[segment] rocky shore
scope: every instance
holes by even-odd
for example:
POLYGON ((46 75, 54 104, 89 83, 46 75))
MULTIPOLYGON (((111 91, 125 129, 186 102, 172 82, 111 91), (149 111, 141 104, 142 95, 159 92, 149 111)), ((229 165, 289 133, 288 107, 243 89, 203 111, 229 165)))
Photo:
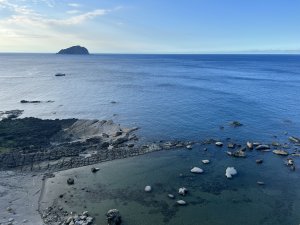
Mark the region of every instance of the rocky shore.
MULTIPOLYGON (((245 158, 257 151, 267 153, 272 152, 279 157, 284 157, 286 166, 292 171, 296 171, 295 157, 300 157, 300 138, 293 136, 286 136, 286 142, 282 143, 276 141, 269 143, 251 141, 240 143, 230 138, 224 140, 216 139, 185 141, 174 140, 170 141, 145 142, 140 140, 136 133, 138 127, 127 128, 108 120, 80 120, 76 119, 54 120, 45 120, 34 118, 15 119, 23 112, 19 111, 12 111, 8 112, 0 112, 1 119, 0 124, 0 166, 1 174, 0 191, 1 207, 7 210, 0 213, 1 219, 0 224, 20 224, 23 220, 24 224, 29 220, 31 224, 41 224, 38 218, 40 214, 45 224, 93 224, 93 218, 86 212, 74 215, 61 209, 56 205, 45 210, 38 209, 38 197, 43 190, 43 183, 49 176, 53 176, 53 172, 90 165, 110 160, 126 158, 162 150, 179 149, 189 151, 196 145, 200 146, 204 152, 213 147, 223 149, 229 157, 245 158), (22 208, 25 201, 29 204, 30 212, 22 208)), ((201 168, 195 167, 190 171, 194 173, 203 173, 201 168)), ((231 125, 235 128, 242 125, 235 120, 231 125)), ((261 164, 264 160, 256 159, 256 164, 261 164)), ((97 168, 91 168, 93 173, 97 172, 97 168)), ((185 205, 187 202, 178 202, 179 205, 185 205)), ((210 160, 202 160, 207 164, 210 160)))

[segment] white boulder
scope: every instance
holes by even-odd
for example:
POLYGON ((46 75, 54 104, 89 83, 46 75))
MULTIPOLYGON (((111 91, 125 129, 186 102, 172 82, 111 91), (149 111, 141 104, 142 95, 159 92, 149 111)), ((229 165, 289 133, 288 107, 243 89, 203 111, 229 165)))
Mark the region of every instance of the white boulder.
POLYGON ((233 167, 227 167, 225 174, 226 177, 229 178, 233 178, 231 177, 237 174, 237 170, 233 167))
POLYGON ((198 167, 193 167, 191 170, 192 173, 198 173, 199 174, 204 172, 203 169, 202 169, 198 167))
POLYGON ((179 200, 178 199, 177 204, 182 205, 186 205, 186 202, 183 200, 179 200))
POLYGON ((151 192, 152 190, 151 186, 146 186, 144 190, 146 191, 144 192, 151 192))
POLYGON ((209 164, 210 162, 210 160, 202 160, 202 163, 205 164, 209 164))
POLYGON ((187 188, 183 187, 181 189, 180 187, 178 192, 180 195, 184 195, 183 196, 187 194, 188 191, 187 188))

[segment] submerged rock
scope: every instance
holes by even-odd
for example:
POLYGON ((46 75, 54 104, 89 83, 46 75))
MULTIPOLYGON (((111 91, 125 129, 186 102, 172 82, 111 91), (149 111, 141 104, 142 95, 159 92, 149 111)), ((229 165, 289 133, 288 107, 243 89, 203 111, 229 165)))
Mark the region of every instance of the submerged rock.
POLYGON ((192 173, 196 173, 199 174, 204 172, 203 169, 202 169, 198 167, 193 167, 191 170, 192 173))
POLYGON ((120 225, 122 221, 120 213, 117 209, 110 209, 106 214, 108 225, 120 225))
POLYGON ((168 194, 168 197, 172 199, 174 199, 176 197, 172 194, 168 194))
POLYGON ((229 124, 232 125, 230 126, 237 127, 244 125, 238 121, 233 121, 229 124))
POLYGON ((290 154, 286 151, 284 150, 273 150, 273 153, 279 155, 286 156, 290 154))
POLYGON ((237 170, 233 167, 227 167, 225 174, 226 177, 230 179, 231 178, 233 178, 231 177, 237 174, 237 170))
POLYGON ((263 163, 263 159, 257 159, 256 162, 258 164, 262 164, 263 163))
POLYGON ((260 185, 264 185, 266 184, 262 181, 257 181, 257 184, 260 185))
POLYGON ((55 76, 60 77, 61 76, 65 76, 67 74, 63 73, 56 73, 55 76))
POLYGON ((235 148, 236 144, 232 143, 228 143, 227 147, 230 148, 235 148))

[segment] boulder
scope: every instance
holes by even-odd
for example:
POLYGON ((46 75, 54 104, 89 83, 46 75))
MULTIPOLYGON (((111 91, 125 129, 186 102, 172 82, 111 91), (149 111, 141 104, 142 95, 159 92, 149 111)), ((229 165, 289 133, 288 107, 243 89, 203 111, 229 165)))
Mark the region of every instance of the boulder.
POLYGON ((74 179, 72 178, 68 178, 67 181, 68 186, 69 185, 73 185, 74 183, 74 179))
POLYGON ((202 163, 205 164, 209 164, 210 162, 210 160, 202 160, 202 163))
POLYGON ((183 200, 178 200, 177 203, 179 205, 186 205, 187 203, 183 200))
POLYGON ((222 147, 223 145, 223 143, 219 141, 214 143, 216 144, 215 145, 219 147, 222 147))
POLYGON ((291 142, 296 143, 300 143, 300 138, 294 137, 295 136, 290 136, 289 139, 291 142))
POLYGON ((176 197, 172 194, 168 194, 168 197, 172 199, 174 199, 176 197))
POLYGON ((178 192, 179 194, 184 196, 185 195, 186 195, 188 191, 187 188, 183 187, 181 188, 179 188, 178 192))
POLYGON ((258 164, 262 164, 263 162, 263 160, 261 159, 257 159, 256 162, 258 164))
POLYGON ((228 179, 233 178, 231 177, 237 174, 237 170, 233 167, 227 167, 225 174, 225 175, 228 179))
POLYGON ((246 144, 248 148, 252 150, 253 148, 253 143, 252 143, 248 141, 246 144))
POLYGON ((286 151, 284 150, 273 150, 273 153, 279 155, 286 156, 290 154, 286 151))
POLYGON ((192 145, 187 145, 186 148, 188 149, 192 149, 192 145))
POLYGON ((146 186, 144 190, 146 191, 144 192, 151 192, 152 190, 151 186, 146 186))
POLYGON ((202 169, 198 167, 193 167, 191 170, 192 173, 196 173, 199 174, 204 172, 203 169, 202 169))
POLYGON ((265 150, 270 149, 270 146, 269 145, 265 145, 261 144, 262 145, 259 145, 254 149, 259 150, 265 150))
POLYGON ((122 221, 120 213, 117 209, 110 209, 106 214, 108 225, 120 225, 122 221))
POLYGON ((95 173, 101 169, 99 168, 92 167, 91 170, 92 173, 95 173))

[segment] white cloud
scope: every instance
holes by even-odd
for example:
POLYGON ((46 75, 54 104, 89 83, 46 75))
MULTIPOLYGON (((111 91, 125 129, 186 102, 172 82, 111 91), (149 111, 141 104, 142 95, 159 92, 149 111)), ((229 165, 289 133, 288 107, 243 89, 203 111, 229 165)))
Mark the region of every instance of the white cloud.
POLYGON ((77 8, 81 6, 80 4, 76 3, 69 3, 68 5, 71 7, 77 8))
POLYGON ((81 12, 82 11, 76 10, 69 10, 65 12, 68 14, 77 14, 81 12))

